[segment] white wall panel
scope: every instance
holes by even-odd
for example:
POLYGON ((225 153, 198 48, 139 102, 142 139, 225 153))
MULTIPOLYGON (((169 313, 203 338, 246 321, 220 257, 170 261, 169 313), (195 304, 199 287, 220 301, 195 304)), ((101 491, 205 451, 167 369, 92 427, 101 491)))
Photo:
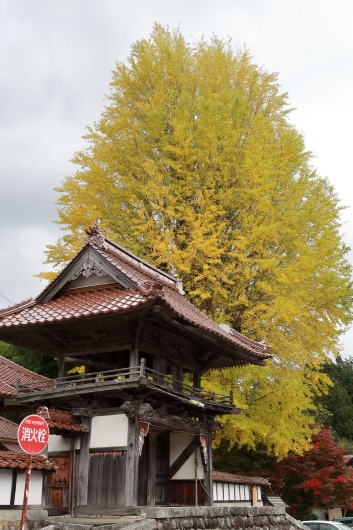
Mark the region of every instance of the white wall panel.
MULTIPOLYGON (((43 475, 41 471, 32 471, 31 474, 29 490, 28 505, 41 505, 42 499, 42 485, 43 475)), ((17 476, 17 482, 15 500, 15 505, 22 505, 23 503, 24 489, 26 472, 17 476)))
POLYGON ((234 501, 235 499, 235 489, 234 484, 229 484, 229 499, 230 501, 234 501))
POLYGON ((117 447, 127 447, 128 419, 125 414, 117 414, 119 415, 97 416, 92 417, 92 424, 90 446, 92 448, 117 447))
POLYGON ((64 438, 63 436, 59 435, 50 435, 49 437, 48 452, 50 453, 64 451, 70 451, 71 447, 71 439, 69 438, 64 438))
MULTIPOLYGON (((180 455, 185 448, 189 445, 193 438, 190 434, 178 433, 171 433, 170 438, 170 464, 172 465, 180 455)), ((195 479, 195 456, 193 453, 186 462, 171 480, 188 480, 195 479)), ((202 480, 204 478, 204 474, 200 452, 198 447, 197 452, 197 475, 198 479, 202 480)))
POLYGON ((217 483, 217 499, 218 501, 222 501, 224 500, 223 493, 223 484, 221 483, 217 483))
POLYGON ((10 504, 10 500, 12 480, 12 469, 0 469, 0 505, 8 505, 10 504))

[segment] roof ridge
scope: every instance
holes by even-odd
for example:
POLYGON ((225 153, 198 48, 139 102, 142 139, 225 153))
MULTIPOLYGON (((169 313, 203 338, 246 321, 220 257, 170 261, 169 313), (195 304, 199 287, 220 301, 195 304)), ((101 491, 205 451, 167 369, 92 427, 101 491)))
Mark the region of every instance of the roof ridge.
MULTIPOLYGON (((216 333, 220 336, 225 339, 230 339, 235 336, 237 340, 245 346, 246 345, 249 347, 257 348, 262 351, 257 354, 271 359, 272 355, 266 352, 267 346, 263 344, 245 336, 238 332, 232 328, 230 328, 230 332, 227 332, 197 307, 193 304, 186 298, 182 296, 183 303, 187 304, 191 308, 194 313, 199 314, 209 322, 211 323, 214 331, 216 333)), ((165 298, 160 296, 169 306, 176 313, 176 309, 171 305, 170 301, 165 298)))
MULTIPOLYGON (((133 252, 118 244, 109 238, 105 236, 103 236, 106 241, 115 248, 121 251, 131 257, 135 260, 140 263, 142 263, 153 270, 167 277, 175 282, 177 281, 177 278, 172 274, 166 272, 153 265, 144 259, 134 254, 133 252)), ((97 241, 93 241, 92 244, 96 244, 97 246, 97 241)))
POLYGON ((0 317, 2 316, 6 316, 7 314, 11 314, 12 311, 18 309, 23 309, 31 305, 36 301, 32 297, 20 302, 12 305, 2 309, 0 309, 0 317))

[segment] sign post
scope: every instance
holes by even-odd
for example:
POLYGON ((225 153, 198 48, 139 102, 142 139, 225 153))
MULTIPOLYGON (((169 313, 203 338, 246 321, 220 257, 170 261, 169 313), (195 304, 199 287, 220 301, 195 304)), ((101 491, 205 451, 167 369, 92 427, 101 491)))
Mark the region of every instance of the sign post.
POLYGON ((22 450, 29 455, 27 464, 25 485, 21 524, 21 530, 25 530, 27 510, 29 487, 32 463, 32 454, 38 454, 44 450, 48 443, 49 439, 49 428, 47 423, 40 415, 30 415, 23 420, 19 426, 18 431, 18 442, 22 450))

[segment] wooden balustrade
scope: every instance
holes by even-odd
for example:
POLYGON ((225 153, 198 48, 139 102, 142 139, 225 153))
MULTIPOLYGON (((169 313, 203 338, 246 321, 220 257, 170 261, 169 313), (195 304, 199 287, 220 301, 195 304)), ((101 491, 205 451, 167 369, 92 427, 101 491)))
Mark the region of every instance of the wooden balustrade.
POLYGON ((92 387, 92 391, 104 390, 102 388, 113 385, 118 388, 120 384, 125 387, 127 383, 136 384, 142 379, 147 379, 147 385, 157 389, 160 388, 169 392, 171 396, 187 398, 195 402, 212 402, 216 404, 231 406, 233 405, 233 392, 227 395, 200 388, 196 388, 186 382, 174 379, 171 375, 167 375, 146 367, 146 359, 141 359, 140 365, 131 367, 106 371, 102 371, 86 374, 76 374, 51 380, 23 383, 17 380, 16 384, 15 395, 16 399, 35 397, 33 396, 37 395, 59 393, 63 395, 74 394, 80 392, 80 385, 85 393, 92 387))

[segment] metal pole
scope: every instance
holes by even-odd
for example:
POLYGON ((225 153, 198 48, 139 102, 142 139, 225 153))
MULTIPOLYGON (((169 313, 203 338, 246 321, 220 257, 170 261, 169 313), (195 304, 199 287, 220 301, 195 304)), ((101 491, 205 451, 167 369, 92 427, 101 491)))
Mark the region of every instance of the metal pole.
POLYGON ((32 455, 30 454, 28 458, 28 460, 26 472, 26 476, 24 494, 23 507, 22 511, 21 526, 21 530, 25 530, 26 522, 27 508, 28 500, 29 488, 31 471, 32 459, 32 455))

